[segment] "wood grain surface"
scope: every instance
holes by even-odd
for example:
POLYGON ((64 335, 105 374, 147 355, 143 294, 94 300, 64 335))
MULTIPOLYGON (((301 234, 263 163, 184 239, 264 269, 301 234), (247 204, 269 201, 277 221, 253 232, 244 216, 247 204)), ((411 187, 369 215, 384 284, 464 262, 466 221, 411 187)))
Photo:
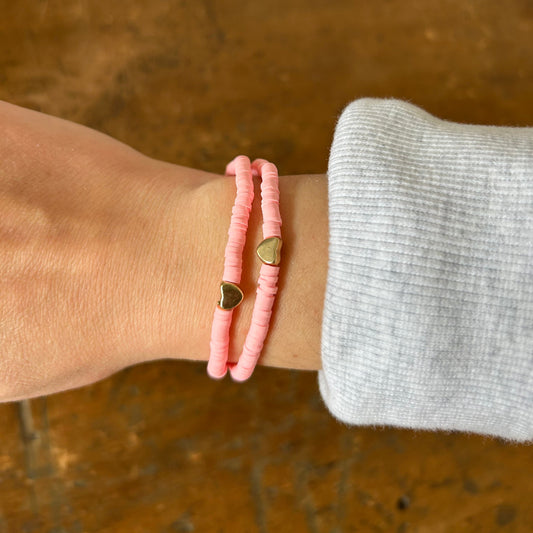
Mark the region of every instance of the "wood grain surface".
MULTIPOLYGON (((533 3, 529 0, 360 1, 200 1, 0 0, 0 99, 82 123, 117 138, 152 157, 221 174, 227 161, 240 153, 274 160, 282 175, 325 172, 336 118, 346 104, 359 96, 401 97, 442 118, 460 122, 533 127, 533 3)), ((352 532, 532 532, 533 448, 475 435, 343 426, 330 417, 319 396, 316 373, 260 368, 246 385, 208 379, 204 363, 164 360, 135 366, 91 386, 29 401, 0 405, 0 533, 352 532)))

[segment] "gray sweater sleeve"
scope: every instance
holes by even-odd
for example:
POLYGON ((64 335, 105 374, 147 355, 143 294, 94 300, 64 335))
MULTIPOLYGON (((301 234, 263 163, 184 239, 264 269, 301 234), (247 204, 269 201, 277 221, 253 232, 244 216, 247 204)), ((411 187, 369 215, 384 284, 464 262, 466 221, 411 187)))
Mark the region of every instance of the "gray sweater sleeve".
POLYGON ((361 98, 346 106, 337 121, 328 165, 329 261, 322 324, 322 369, 318 373, 318 385, 324 403, 334 417, 345 424, 398 426, 418 429, 455 430, 492 435, 516 441, 533 440, 533 128, 503 127, 461 124, 442 120, 407 102, 391 99, 361 98))

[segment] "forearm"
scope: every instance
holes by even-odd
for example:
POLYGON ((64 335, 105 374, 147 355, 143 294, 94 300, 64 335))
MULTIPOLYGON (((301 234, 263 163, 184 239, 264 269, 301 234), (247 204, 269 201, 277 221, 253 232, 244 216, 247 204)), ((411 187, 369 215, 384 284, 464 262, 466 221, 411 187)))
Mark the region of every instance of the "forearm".
MULTIPOLYGON (((321 368, 320 349, 322 312, 327 272, 328 250, 327 183, 325 174, 281 176, 279 181, 283 244, 279 282, 268 333, 258 364, 276 367, 315 370, 321 368)), ((184 240, 178 242, 170 233, 162 253, 162 267, 174 273, 166 294, 164 335, 165 345, 148 356, 154 358, 168 356, 205 361, 209 359, 211 327, 224 265, 224 255, 236 190, 235 179, 227 176, 206 175, 191 192, 185 213, 174 210, 168 225, 177 229, 186 225, 187 231, 176 231, 184 240), (170 266, 181 257, 179 270, 170 266), (178 333, 176 324, 181 325, 178 333)), ((243 256, 243 273, 240 286, 244 293, 244 300, 234 311, 230 335, 229 362, 236 362, 240 356, 251 321, 261 263, 254 251, 263 238, 260 187, 260 178, 254 178, 255 194, 243 256)), ((175 172, 187 172, 191 170, 184 167, 175 167, 175 172)))

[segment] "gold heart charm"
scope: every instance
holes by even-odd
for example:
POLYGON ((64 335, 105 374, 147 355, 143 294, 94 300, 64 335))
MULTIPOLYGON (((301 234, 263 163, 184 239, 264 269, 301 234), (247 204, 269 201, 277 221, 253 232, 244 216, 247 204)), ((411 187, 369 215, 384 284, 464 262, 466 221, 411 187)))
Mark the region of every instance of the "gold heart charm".
POLYGON ((280 251, 282 246, 282 242, 281 238, 277 237, 271 237, 262 241, 257 248, 256 252, 262 262, 266 264, 273 265, 280 265, 280 251))
POLYGON ((230 310, 234 308, 239 305, 242 301, 243 297, 243 293, 237 285, 230 282, 222 281, 220 285, 221 295, 221 299, 217 302, 220 308, 226 310, 230 310))

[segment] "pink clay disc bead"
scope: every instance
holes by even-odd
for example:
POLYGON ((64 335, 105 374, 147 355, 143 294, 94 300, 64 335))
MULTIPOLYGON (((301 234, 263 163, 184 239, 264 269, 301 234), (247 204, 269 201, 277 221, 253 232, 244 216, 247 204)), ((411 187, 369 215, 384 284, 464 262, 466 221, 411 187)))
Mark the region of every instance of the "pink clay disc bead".
MULTIPOLYGON (((258 282, 257 295, 253 311, 250 329, 247 335, 242 353, 237 364, 230 366, 230 373, 233 380, 239 382, 245 381, 252 375, 261 353, 268 330, 273 305, 278 288, 279 265, 273 265, 262 263, 258 282)), ((262 159, 256 159, 251 166, 257 169, 261 177, 261 192, 262 200, 261 205, 263 217, 263 238, 276 237, 281 238, 281 227, 282 223, 279 208, 279 181, 277 168, 274 164, 262 159)))
MULTIPOLYGON (((228 234, 228 240, 225 253, 223 280, 238 285, 241 279, 242 269, 242 254, 246 238, 249 217, 254 197, 254 190, 251 165, 248 156, 238 155, 226 166, 226 175, 235 175, 237 191, 228 234)), ((210 355, 207 368, 208 375, 215 379, 221 379, 226 375, 229 343, 229 331, 232 319, 233 309, 222 309, 217 305, 214 313, 210 345, 210 355)))

